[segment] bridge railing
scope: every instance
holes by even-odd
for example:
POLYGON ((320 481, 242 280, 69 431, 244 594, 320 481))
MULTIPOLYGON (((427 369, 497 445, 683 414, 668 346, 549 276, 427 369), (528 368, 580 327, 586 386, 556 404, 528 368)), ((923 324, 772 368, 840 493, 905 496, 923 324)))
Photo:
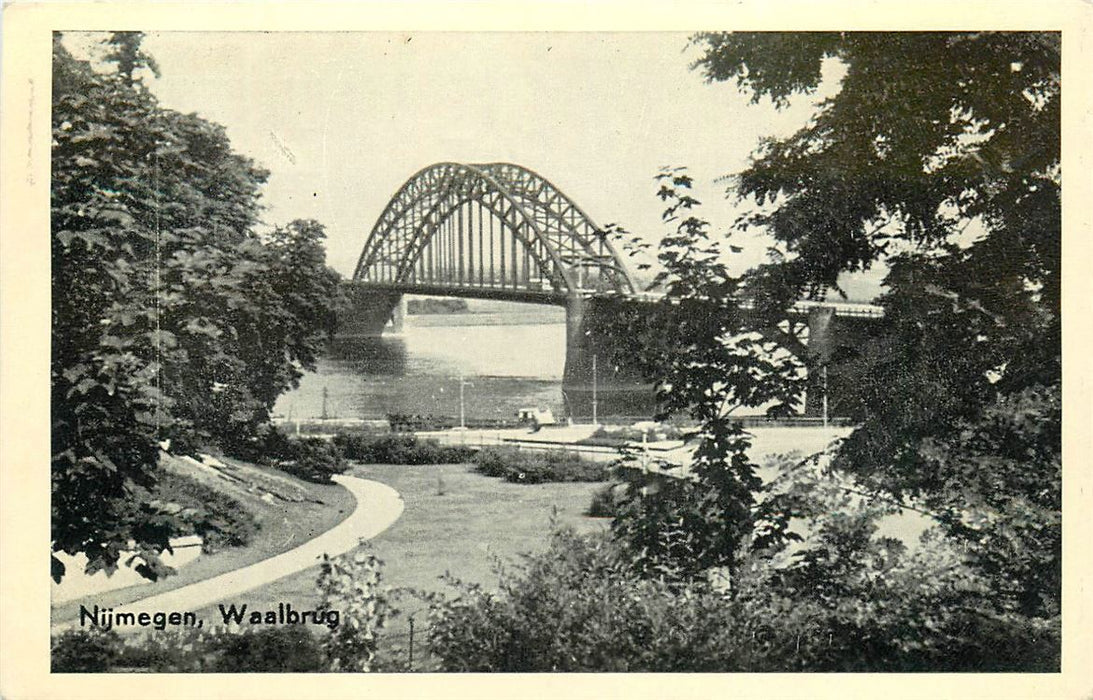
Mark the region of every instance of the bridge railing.
MULTIPOLYGON (((854 302, 837 302, 801 300, 792 305, 793 311, 804 315, 814 308, 833 308, 836 316, 870 318, 883 318, 885 314, 884 307, 874 304, 854 302)), ((633 293, 630 298, 640 301, 653 303, 663 300, 666 296, 663 292, 643 291, 633 293)), ((748 310, 754 308, 754 304, 746 300, 740 303, 741 308, 748 310)))

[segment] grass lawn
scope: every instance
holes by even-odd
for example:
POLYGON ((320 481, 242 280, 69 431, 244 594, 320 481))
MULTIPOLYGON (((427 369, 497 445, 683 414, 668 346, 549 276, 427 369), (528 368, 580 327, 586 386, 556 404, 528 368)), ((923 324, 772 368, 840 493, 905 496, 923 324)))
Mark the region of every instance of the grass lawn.
POLYGON ((199 581, 263 560, 294 548, 330 529, 347 517, 355 509, 355 498, 343 487, 336 484, 318 484, 302 481, 274 469, 267 470, 290 481, 307 492, 309 498, 320 502, 289 503, 281 501, 268 503, 242 491, 230 493, 256 515, 260 528, 247 546, 227 549, 200 557, 179 569, 177 573, 157 582, 131 586, 75 599, 53 606, 51 619, 55 623, 73 619, 78 615, 80 604, 115 607, 199 581))
MULTIPOLYGON (((602 485, 594 483, 553 483, 530 485, 515 484, 474 473, 468 465, 359 465, 349 473, 386 484, 400 492, 406 508, 399 520, 367 545, 384 563, 384 581, 388 586, 429 591, 451 591, 439 578, 448 571, 459 579, 496 589, 497 579, 493 571, 493 560, 517 561, 521 553, 542 551, 548 543, 552 514, 559 525, 569 525, 584 533, 608 527, 609 521, 585 516, 593 492, 602 485)), ((320 599, 315 590, 318 565, 249 592, 236 603, 246 603, 251 610, 276 609, 277 603, 291 603, 295 609, 314 609, 320 599)), ((424 624, 424 603, 406 595, 395 603, 401 613, 384 635, 389 645, 405 643, 408 616, 417 612, 418 629, 424 624)), ((197 614, 210 622, 222 619, 215 605, 197 614)))

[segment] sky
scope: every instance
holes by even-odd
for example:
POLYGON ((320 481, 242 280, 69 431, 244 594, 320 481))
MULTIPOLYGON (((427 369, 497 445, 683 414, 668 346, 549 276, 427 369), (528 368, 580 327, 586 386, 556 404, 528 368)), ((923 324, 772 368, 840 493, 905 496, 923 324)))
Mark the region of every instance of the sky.
MULTIPOLYGON (((717 178, 742 170, 762 137, 788 135, 805 123, 819 99, 837 89, 837 79, 779 111, 768 101, 754 104, 731 83, 708 84, 690 65, 699 55, 684 33, 604 33, 156 32, 147 34, 143 48, 157 60, 162 77, 146 81, 165 107, 196 114, 224 125, 235 149, 271 171, 263 198, 265 223, 276 226, 298 218, 315 218, 326 226, 329 265, 350 276, 371 228, 394 193, 413 173, 435 162, 514 162, 540 173, 576 201, 600 227, 613 222, 652 241, 665 233, 654 177, 661 166, 688 166, 703 215, 718 232, 727 231, 739 211, 717 178)), ((746 247, 735 269, 759 263, 768 242, 752 236, 733 241, 746 247)), ((71 44, 86 43, 91 37, 74 37, 71 44)))

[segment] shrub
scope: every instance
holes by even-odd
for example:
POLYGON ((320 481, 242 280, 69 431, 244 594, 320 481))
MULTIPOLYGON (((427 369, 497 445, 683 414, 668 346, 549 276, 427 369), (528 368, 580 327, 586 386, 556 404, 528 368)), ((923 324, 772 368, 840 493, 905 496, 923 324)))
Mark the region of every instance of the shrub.
POLYGON ((224 451, 231 456, 241 460, 274 466, 298 478, 319 483, 329 483, 334 474, 343 473, 348 467, 338 446, 320 438, 291 438, 275 427, 268 427, 261 435, 227 446, 224 451))
POLYGON ((620 485, 612 483, 599 488, 593 493, 587 513, 589 517, 614 517, 618 514, 619 504, 619 497, 617 492, 620 485))
POLYGON ((153 492, 157 499, 173 504, 170 508, 181 507, 176 516, 183 521, 191 532, 202 537, 202 552, 211 553, 226 547, 244 546, 249 543, 260 526, 250 511, 243 507, 239 501, 223 493, 183 475, 172 472, 162 472, 153 492))
POLYGON ((695 587, 682 595, 663 582, 640 579, 606 536, 578 537, 568 532, 558 532, 546 554, 530 557, 520 569, 503 574, 500 594, 489 593, 481 587, 450 581, 460 589, 457 597, 433 596, 430 608, 427 641, 445 671, 541 672, 548 671, 706 671, 731 670, 733 651, 748 640, 735 637, 736 628, 722 599, 695 587))
POLYGON ((162 673, 197 672, 207 671, 210 664, 210 640, 224 632, 222 627, 207 631, 186 628, 178 628, 131 636, 122 646, 115 665, 115 670, 125 670, 129 669, 162 673))
POLYGON ((366 436, 339 434, 334 437, 333 442, 347 459, 370 464, 395 464, 414 465, 437 464, 456 464, 469 462, 476 453, 474 449, 462 446, 442 446, 434 440, 422 440, 413 436, 393 435, 376 438, 366 436))
POLYGON ((103 631, 95 628, 88 630, 68 630, 52 640, 51 649, 51 672, 58 673, 104 672, 112 669, 118 659, 122 646, 121 638, 114 631, 103 631))
POLYGON ((241 673, 254 672, 307 672, 324 670, 324 660, 320 644, 306 627, 294 625, 237 633, 223 633, 211 638, 209 650, 213 655, 208 671, 216 672, 241 673))
POLYGON ((190 629, 165 630, 135 634, 123 639, 112 630, 70 630, 55 638, 52 645, 52 671, 57 672, 112 672, 132 670, 175 673, 184 672, 302 672, 327 670, 322 648, 306 627, 291 625, 257 630, 235 631, 220 627, 205 631, 190 629))
POLYGON ((686 433, 676 426, 668 424, 658 424, 656 428, 648 431, 644 431, 634 427, 599 427, 590 437, 579 440, 576 444, 615 447, 631 443, 641 443, 644 434, 649 441, 682 440, 686 433))
POLYGON ((673 580, 650 576, 633 566, 631 557, 605 534, 579 537, 569 532, 555 532, 549 550, 502 574, 498 593, 450 580, 459 590, 457 596, 431 596, 427 642, 445 671, 540 672, 544 671, 757 672, 1058 671, 1059 619, 1035 620, 992 608, 992 600, 955 550, 933 543, 913 555, 902 555, 878 539, 873 549, 851 556, 844 535, 857 536, 864 521, 847 518, 841 533, 830 530, 800 557, 755 556, 728 576, 673 580))
POLYGON ((288 473, 305 480, 321 483, 329 483, 333 475, 343 473, 349 467, 338 446, 326 440, 318 438, 302 438, 291 442, 290 457, 286 460, 280 461, 277 466, 288 473))
POLYGON ((593 482, 604 481, 608 476, 608 468, 603 464, 583 459, 577 454, 563 450, 551 450, 533 453, 506 447, 499 448, 483 448, 474 457, 476 471, 487 476, 499 477, 514 483, 534 484, 552 482, 593 482))
POLYGON ((360 551, 354 554, 331 558, 324 555, 316 585, 322 596, 322 609, 339 611, 340 623, 325 639, 323 645, 328 671, 366 672, 373 670, 376 658, 378 632, 384 628, 388 619, 398 613, 390 604, 390 590, 382 584, 382 562, 373 555, 360 551))
POLYGON ((428 298, 424 299, 412 299, 407 302, 407 313, 411 315, 418 314, 441 314, 464 313, 468 311, 468 305, 465 299, 441 299, 428 298))

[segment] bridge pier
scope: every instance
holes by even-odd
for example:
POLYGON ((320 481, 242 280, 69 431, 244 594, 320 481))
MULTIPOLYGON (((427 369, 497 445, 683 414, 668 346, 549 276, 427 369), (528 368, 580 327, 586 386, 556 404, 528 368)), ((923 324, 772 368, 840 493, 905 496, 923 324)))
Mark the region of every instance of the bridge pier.
POLYGON ((393 332, 402 332, 406 303, 401 292, 384 291, 364 288, 351 284, 347 289, 348 303, 338 311, 338 335, 345 337, 379 337, 387 324, 391 322, 393 332))
POLYGON ((562 389, 568 416, 578 422, 591 422, 594 412, 598 421, 605 416, 630 416, 651 417, 655 412, 656 404, 652 385, 637 370, 626 362, 625 339, 617 339, 603 331, 602 317, 610 312, 606 301, 574 295, 568 297, 566 305, 566 355, 562 389))
POLYGON ((404 325, 407 312, 407 301, 404 295, 400 295, 390 314, 391 332, 396 333, 402 333, 404 329, 404 325))
POLYGON ((804 416, 821 417, 824 410, 824 397, 827 396, 827 415, 832 418, 853 416, 856 411, 854 401, 857 394, 851 369, 855 357, 871 344, 872 331, 875 323, 875 317, 838 315, 834 307, 815 307, 809 310, 808 321, 809 333, 808 354, 805 358, 808 374, 804 416))
POLYGON ((822 417, 825 411, 825 398, 828 399, 827 412, 830 417, 832 407, 830 403, 830 386, 833 379, 831 362, 835 341, 835 329, 833 323, 835 316, 835 307, 813 307, 808 312, 808 358, 801 358, 806 361, 808 370, 804 415, 810 417, 822 417))

